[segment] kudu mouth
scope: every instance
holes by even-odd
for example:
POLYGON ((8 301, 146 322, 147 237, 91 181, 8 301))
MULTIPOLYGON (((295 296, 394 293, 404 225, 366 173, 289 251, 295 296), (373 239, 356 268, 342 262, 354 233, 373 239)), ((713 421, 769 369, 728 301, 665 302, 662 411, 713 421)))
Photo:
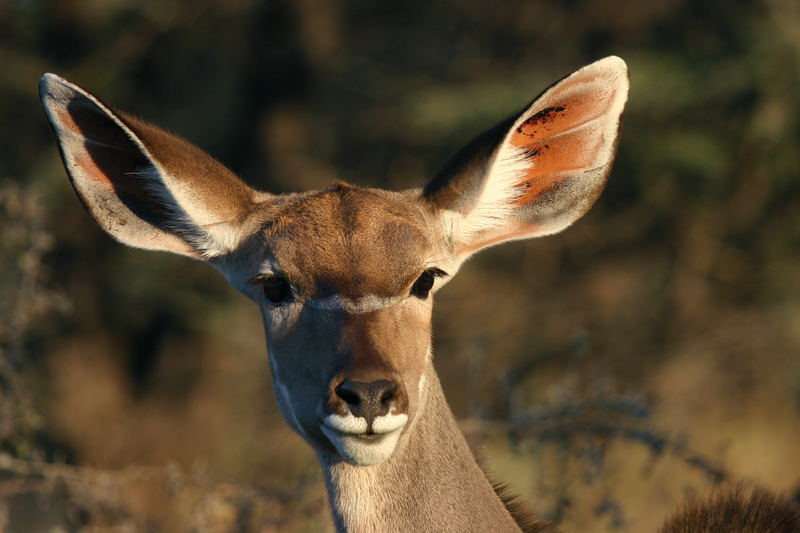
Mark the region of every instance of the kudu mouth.
POLYGON ((326 405, 320 404, 318 411, 321 430, 345 461, 358 466, 370 466, 384 461, 390 457, 396 448, 400 436, 408 420, 408 415, 404 411, 407 405, 404 389, 391 379, 379 379, 367 382, 350 379, 342 379, 338 385, 333 386, 326 405))
POLYGON ((342 459, 356 466, 370 466, 383 462, 391 456, 395 449, 402 431, 408 420, 408 415, 404 413, 398 414, 387 413, 376 417, 369 426, 365 418, 355 416, 349 412, 346 416, 335 414, 320 416, 320 429, 335 448, 342 459), (368 430, 371 425, 371 431, 368 430))

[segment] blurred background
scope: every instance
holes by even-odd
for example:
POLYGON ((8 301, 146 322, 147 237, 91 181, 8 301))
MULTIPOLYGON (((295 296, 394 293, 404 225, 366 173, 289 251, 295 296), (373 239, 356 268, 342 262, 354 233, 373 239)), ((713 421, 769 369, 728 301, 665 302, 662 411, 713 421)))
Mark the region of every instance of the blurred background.
POLYGON ((651 532, 691 490, 742 479, 790 493, 800 486, 800 33, 800 4, 794 0, 506 1, 407 0, 403 2, 202 0, 188 2, 113 0, 0 0, 0 531, 176 531, 211 532, 332 531, 317 459, 279 417, 270 388, 263 333, 256 307, 230 289, 213 269, 180 257, 127 249, 104 235, 74 197, 38 101, 36 83, 43 72, 54 71, 100 95, 107 102, 179 133, 217 157, 255 187, 278 193, 322 187, 336 179, 389 189, 421 185, 462 143, 526 103, 553 81, 584 64, 613 53, 629 62, 632 86, 617 163, 605 192, 588 216, 561 235, 494 248, 473 259, 437 298, 435 360, 454 411, 496 478, 507 481, 537 513, 575 532, 651 532))

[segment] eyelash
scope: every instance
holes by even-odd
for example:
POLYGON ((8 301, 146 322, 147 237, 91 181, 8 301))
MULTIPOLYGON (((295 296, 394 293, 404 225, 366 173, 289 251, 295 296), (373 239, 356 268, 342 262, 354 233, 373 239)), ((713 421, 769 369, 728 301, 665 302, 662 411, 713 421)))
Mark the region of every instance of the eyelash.
POLYGON ((437 277, 442 277, 447 275, 445 272, 437 268, 429 268, 424 271, 417 279, 412 286, 411 290, 411 294, 421 299, 426 299, 433 287, 437 277))
POLYGON ((271 275, 265 275, 257 276, 250 281, 250 284, 259 285, 263 296, 271 303, 276 306, 281 304, 288 300, 292 295, 292 291, 291 286, 285 277, 273 274, 271 275))

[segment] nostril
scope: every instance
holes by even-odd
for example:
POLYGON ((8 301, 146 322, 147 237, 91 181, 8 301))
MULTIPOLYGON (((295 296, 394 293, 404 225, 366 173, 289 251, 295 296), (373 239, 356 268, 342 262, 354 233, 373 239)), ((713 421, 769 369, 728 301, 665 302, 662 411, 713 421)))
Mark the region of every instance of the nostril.
POLYGON ((345 382, 337 386, 335 390, 336 395, 350 405, 357 406, 361 404, 361 397, 357 387, 352 387, 352 382, 345 382))
POLYGON ((397 396, 398 386, 395 382, 385 379, 369 382, 364 382, 353 380, 347 380, 343 382, 334 389, 336 395, 347 404, 353 414, 357 416, 363 416, 369 419, 386 413, 397 396))
POLYGON ((382 406, 387 406, 394 398, 396 394, 397 389, 397 385, 392 382, 385 382, 380 393, 379 400, 382 406))

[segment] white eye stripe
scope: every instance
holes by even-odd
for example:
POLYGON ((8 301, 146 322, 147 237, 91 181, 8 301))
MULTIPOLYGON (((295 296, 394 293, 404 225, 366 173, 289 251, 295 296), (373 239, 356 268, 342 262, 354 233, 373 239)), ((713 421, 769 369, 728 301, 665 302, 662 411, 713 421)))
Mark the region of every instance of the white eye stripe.
POLYGON ((355 299, 350 298, 339 295, 334 295, 317 299, 307 300, 306 304, 314 308, 324 310, 341 310, 358 314, 371 312, 388 307, 400 301, 401 297, 382 297, 375 295, 369 295, 355 299))

